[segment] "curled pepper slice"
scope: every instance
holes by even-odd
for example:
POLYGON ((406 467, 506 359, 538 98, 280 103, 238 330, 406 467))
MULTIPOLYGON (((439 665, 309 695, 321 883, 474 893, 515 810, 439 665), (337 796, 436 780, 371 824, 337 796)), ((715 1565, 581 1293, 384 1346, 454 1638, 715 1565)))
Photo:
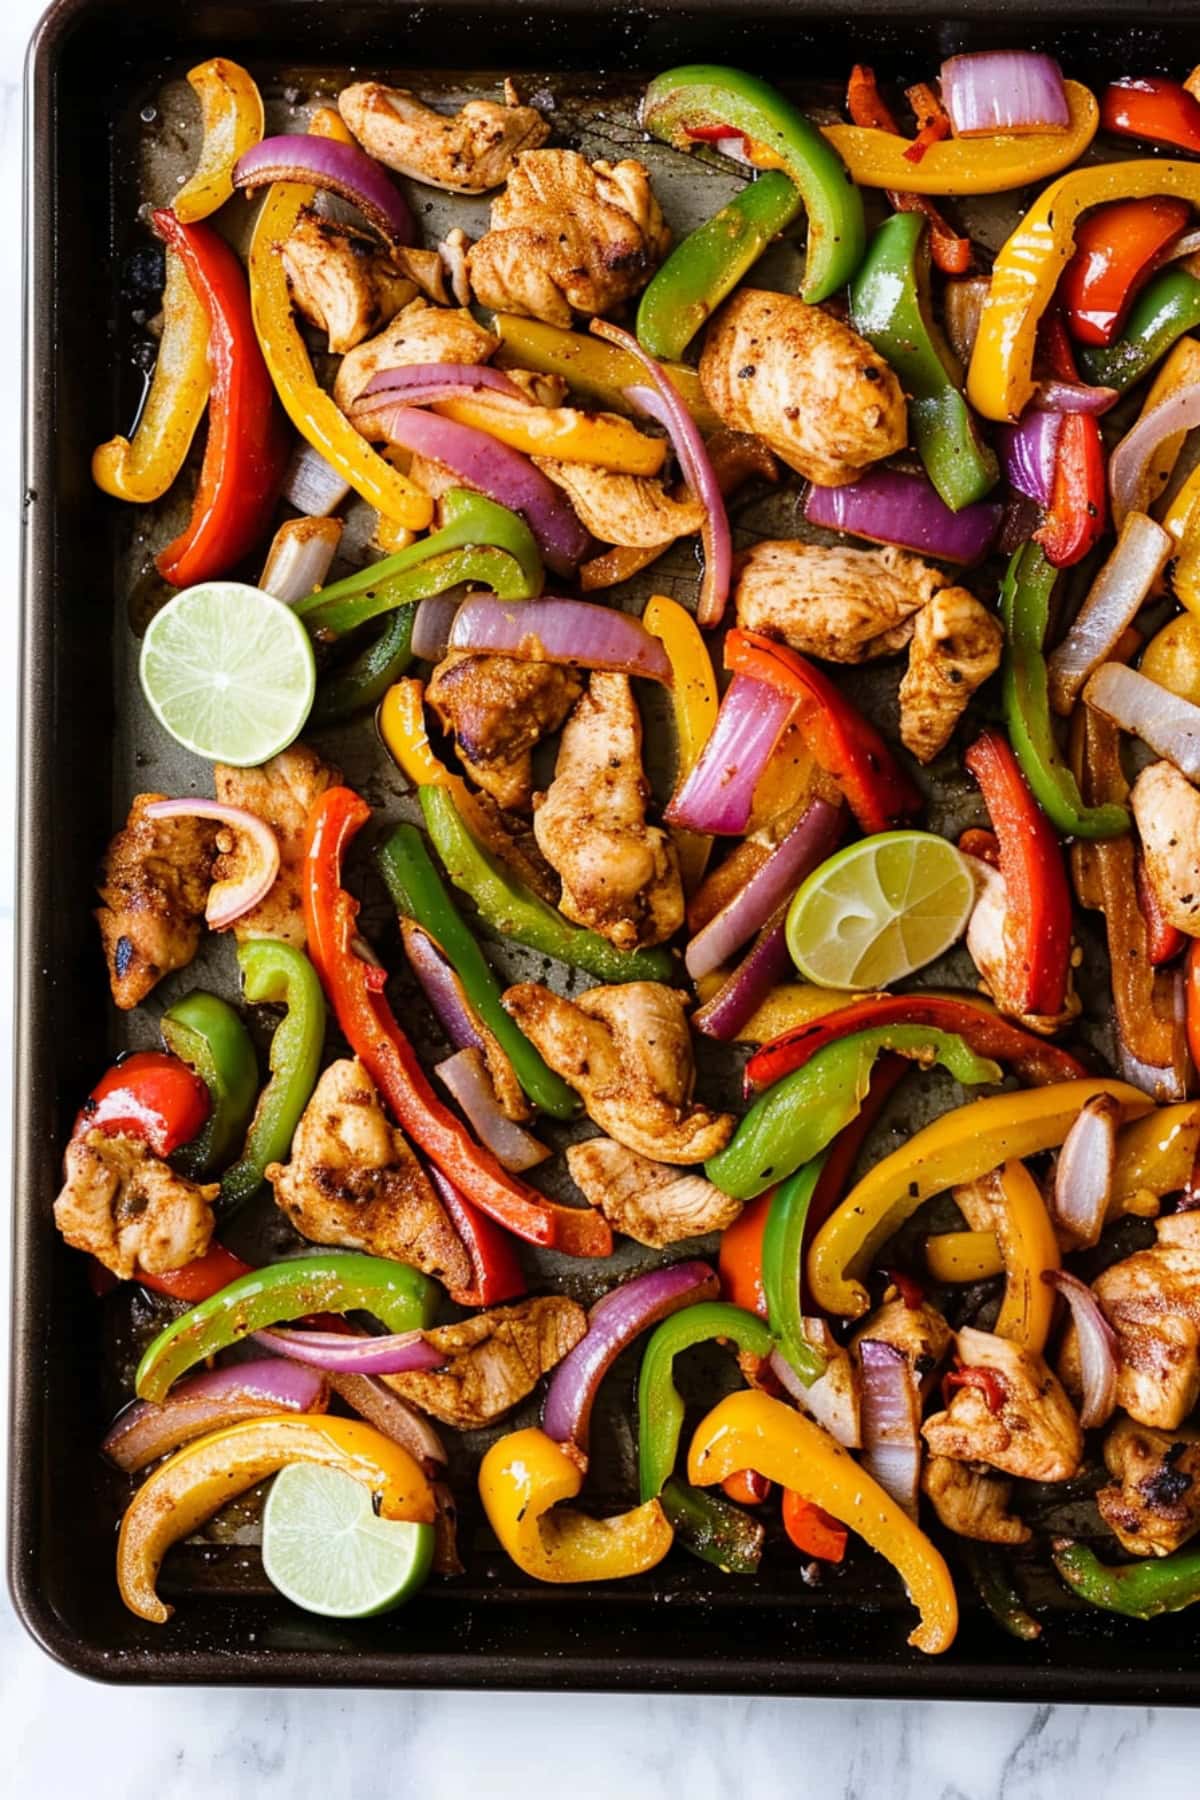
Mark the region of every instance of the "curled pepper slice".
POLYGON ((288 1010, 273 1034, 269 1054, 270 1079, 260 1095, 238 1161, 221 1176, 222 1204, 231 1211, 259 1192, 268 1164, 286 1159, 294 1133, 317 1081, 324 1044, 326 1009, 317 973, 302 951, 281 939, 259 938, 239 945, 237 956, 247 1001, 257 1004, 282 1004, 288 1010))
POLYGON ((1124 1122, 1140 1117, 1154 1107, 1150 1097, 1126 1083, 1094 1077, 980 1099, 947 1113, 911 1137, 907 1143, 874 1166, 850 1192, 818 1233, 809 1251, 807 1276, 815 1300, 822 1309, 846 1317, 859 1317, 869 1308, 870 1298, 860 1279, 879 1249, 928 1197, 977 1179, 1008 1159, 1022 1159, 1061 1144, 1082 1105, 1096 1094, 1110 1094, 1120 1103, 1124 1122))
POLYGON ((281 1414, 241 1421, 191 1442, 157 1468, 138 1491, 122 1519, 117 1552, 117 1577, 122 1600, 131 1611, 151 1623, 165 1624, 174 1610, 159 1599, 156 1589, 158 1572, 169 1547, 192 1533, 227 1502, 292 1463, 305 1462, 339 1470, 362 1482, 376 1496, 381 1517, 432 1524, 436 1515, 434 1495, 426 1476, 409 1453, 377 1429, 360 1421, 326 1416, 281 1414))
POLYGON ((694 1345, 715 1339, 728 1340, 740 1351, 763 1359, 770 1355, 775 1340, 771 1329, 754 1314, 723 1301, 706 1301, 687 1308, 662 1321, 652 1333, 643 1356, 639 1379, 637 1408, 640 1493, 644 1501, 660 1495, 674 1468, 686 1407, 673 1378, 675 1357, 694 1345))
POLYGON ((162 1018, 161 1031, 170 1051, 198 1073, 209 1091, 210 1113, 203 1130, 177 1153, 180 1170, 194 1178, 226 1167, 241 1144, 258 1094, 258 1065, 253 1045, 240 1015, 220 997, 198 990, 175 1003, 162 1018))
POLYGON ((688 1477, 696 1486, 717 1483, 739 1469, 752 1469, 825 1511, 860 1536, 898 1570, 921 1617, 908 1642, 929 1654, 941 1653, 950 1647, 957 1629, 957 1601, 949 1568, 934 1545, 891 1497, 829 1435, 798 1412, 760 1392, 746 1391, 726 1396, 698 1426, 689 1451, 688 1477))
POLYGON ((1196 153, 1200 152, 1200 102, 1187 86, 1161 76, 1124 77, 1110 85, 1102 96, 1101 115, 1104 130, 1117 135, 1142 139, 1196 153))
MULTIPOLYGON (((653 595, 647 603, 641 622, 664 644, 674 677, 671 694, 676 736, 676 790, 693 768, 715 724, 719 701, 716 680, 707 646, 692 614, 668 596, 653 595)), ((700 883, 710 853, 712 837, 679 828, 671 828, 671 837, 677 848, 685 895, 690 895, 700 883)))
POLYGON ((1005 1163, 995 1180, 997 1236, 1006 1271, 1006 1289, 994 1331, 1039 1354, 1044 1350, 1053 1317, 1055 1290, 1041 1278, 1046 1271, 1060 1268, 1060 1257, 1056 1235, 1039 1188, 1021 1161, 1014 1159, 1005 1163))
POLYGON ((620 1579, 652 1569, 664 1558, 673 1540, 673 1532, 657 1497, 617 1517, 599 1520, 569 1508, 552 1511, 557 1502, 578 1496, 583 1478, 579 1465, 544 1433, 532 1428, 507 1434, 488 1450, 479 1468, 479 1492, 488 1521, 507 1554, 523 1572, 547 1583, 563 1583, 620 1579))
POLYGON ((190 223, 206 218, 232 196, 234 167, 241 156, 264 135, 264 108, 257 86, 246 70, 232 60, 217 57, 188 71, 187 79, 201 105, 203 140, 196 169, 175 198, 172 208, 180 222, 190 223))

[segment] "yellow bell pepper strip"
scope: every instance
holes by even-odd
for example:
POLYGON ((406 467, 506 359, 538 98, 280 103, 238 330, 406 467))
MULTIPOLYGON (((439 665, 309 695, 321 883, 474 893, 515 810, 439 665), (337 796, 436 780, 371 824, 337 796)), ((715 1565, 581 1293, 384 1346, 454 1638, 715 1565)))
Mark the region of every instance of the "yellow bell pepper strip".
POLYGON ((1083 1104, 1095 1094, 1112 1094, 1120 1103, 1124 1123, 1151 1111, 1152 1099, 1126 1082, 1093 1077, 984 1098, 952 1110, 912 1136, 907 1143, 875 1165, 851 1191, 819 1231, 809 1250, 807 1274, 814 1301, 825 1311, 853 1319, 868 1310, 870 1298, 859 1277, 868 1269, 875 1254, 925 1200, 950 1188, 973 1181, 1009 1159, 1021 1159, 1060 1145, 1083 1104))
POLYGON ((163 326, 153 378, 132 441, 119 436, 98 447, 92 458, 92 479, 107 495, 136 504, 148 504, 160 498, 177 478, 207 404, 210 389, 208 311, 196 295, 179 254, 168 248, 162 306, 163 326))
POLYGON ((1008 1338, 1039 1354, 1044 1350, 1053 1316, 1055 1290, 1042 1279, 1043 1272, 1061 1267, 1057 1238, 1039 1187, 1021 1161, 1015 1159, 1005 1163, 996 1180, 997 1239, 1005 1265, 1006 1289, 994 1330, 996 1335, 1008 1338))
MULTIPOLYGON (((1061 272, 1074 249, 1076 221, 1085 210, 1112 200, 1176 194, 1200 206, 1200 164, 1161 160, 1136 160, 1078 169, 1059 178, 1040 195, 997 255, 968 372, 967 399, 984 417, 1003 422, 1017 420, 1036 392, 1032 371, 1040 320, 1053 297, 1061 272)), ((930 163, 941 146, 936 146, 925 161, 930 163)), ((1095 363, 1089 365, 1089 379, 1094 378, 1095 363)))
POLYGON ((1179 543, 1178 555, 1169 571, 1172 593, 1193 618, 1200 618, 1200 467, 1196 467, 1181 485, 1162 522, 1165 529, 1179 543))
POLYGON ((479 1468, 479 1492, 488 1521, 506 1554, 525 1573, 549 1584, 620 1579, 654 1568, 669 1551, 674 1535, 657 1497, 617 1517, 600 1520, 567 1508, 554 1512, 555 1503, 577 1497, 584 1477, 576 1461, 542 1431, 530 1427, 504 1436, 488 1450, 479 1468))
POLYGON ((926 1239, 924 1249, 926 1269, 935 1281, 947 1285, 971 1283, 990 1279, 1004 1272, 1004 1259, 994 1232, 965 1230, 941 1233, 926 1239))
POLYGON ((582 463, 633 476, 653 477, 662 469, 669 447, 664 439, 649 437, 625 419, 566 407, 545 407, 486 393, 435 403, 430 409, 458 423, 473 428, 525 454, 582 463))
MULTIPOLYGON (((791 982, 775 987, 735 1035, 735 1041, 756 1044, 766 1043, 829 1013, 842 1009, 846 1003, 846 994, 801 982, 791 982)), ((706 991, 707 978, 697 985, 701 1001, 711 996, 706 991)))
MULTIPOLYGON (((1186 335, 1176 343, 1161 365, 1141 407, 1138 424, 1173 394, 1200 381, 1200 339, 1186 335)), ((1161 440, 1155 449, 1146 468, 1144 486, 1135 499, 1137 510, 1149 511, 1164 494, 1186 439, 1186 432, 1180 432, 1161 440)), ((1164 528, 1169 528, 1164 518, 1164 528)))
POLYGON ((264 128, 264 108, 257 86, 246 70, 232 60, 216 57, 188 71, 187 79, 200 103, 204 136, 196 169, 174 199, 173 210, 182 223, 190 223, 206 218, 232 197, 234 165, 247 150, 262 139, 264 128))
POLYGON ((713 1485, 740 1469, 751 1469, 824 1510, 861 1537, 896 1568, 921 1616, 908 1642, 928 1654, 939 1654, 951 1646, 957 1629, 958 1609, 952 1578, 942 1555, 905 1512, 832 1437, 797 1411, 763 1393, 749 1390, 729 1394, 699 1423, 688 1456, 688 1479, 696 1486, 713 1485))
POLYGON ((1093 140, 1099 123, 1099 108, 1092 92, 1077 82, 1065 81, 1070 121, 1065 131, 968 139, 951 138, 929 145, 918 162, 907 158, 913 142, 880 129, 841 124, 822 126, 823 134, 842 157, 853 180, 860 186, 902 190, 915 194, 958 196, 997 193, 1039 182, 1070 167, 1093 140))
POLYGON ((280 400, 297 431, 365 501, 394 523, 418 531, 427 528, 433 516, 433 501, 377 453, 318 384, 304 340, 295 322, 286 272, 280 249, 294 228, 301 212, 314 200, 314 190, 303 183, 276 183, 268 189, 258 216, 249 254, 250 291, 254 322, 263 356, 280 400))
POLYGON ((415 787, 446 786, 454 790, 462 780, 444 766, 433 751, 429 741, 424 711, 424 682, 408 676, 394 684, 385 695, 379 709, 377 720, 379 733, 392 759, 415 787))
MULTIPOLYGON (((674 677, 671 693, 676 733, 676 790, 692 770, 713 728, 719 703, 716 680, 707 646, 692 614, 671 598, 655 594, 647 603, 641 622, 664 644, 674 677)), ((670 833, 678 853, 685 896, 693 893, 703 876, 712 845, 712 837, 673 827, 670 833)))
MULTIPOLYGON (((1200 618, 1190 610, 1171 621, 1153 637, 1143 653, 1139 666, 1141 673, 1169 691, 1200 706, 1200 618)), ((1200 481, 1196 493, 1200 498, 1200 481)))
MULTIPOLYGON (((630 414, 636 409, 626 396, 627 389, 645 382, 645 372, 634 358, 622 349, 594 337, 516 315, 496 313, 492 324, 502 341, 496 357, 497 366, 528 370, 561 377, 575 393, 594 404, 616 412, 630 414)), ((675 362, 663 365, 700 430, 707 435, 721 428, 721 421, 704 396, 697 370, 675 362)))
POLYGON ((1127 1212, 1158 1212, 1157 1202, 1169 1194, 1181 1192, 1187 1186, 1200 1149, 1200 1101, 1190 1101, 1159 1108, 1123 1128, 1118 1135, 1108 1217, 1127 1212))
POLYGON ((437 1514, 433 1490, 416 1460, 396 1442, 362 1421, 329 1416, 280 1414, 240 1421, 189 1443, 158 1467, 138 1491, 122 1519, 117 1550, 117 1578, 122 1600, 131 1611, 150 1623, 165 1624, 174 1610, 159 1599, 155 1586, 162 1561, 172 1545, 191 1534, 225 1504, 288 1465, 299 1462, 335 1469, 362 1482, 376 1497, 382 1518, 432 1524, 437 1514))

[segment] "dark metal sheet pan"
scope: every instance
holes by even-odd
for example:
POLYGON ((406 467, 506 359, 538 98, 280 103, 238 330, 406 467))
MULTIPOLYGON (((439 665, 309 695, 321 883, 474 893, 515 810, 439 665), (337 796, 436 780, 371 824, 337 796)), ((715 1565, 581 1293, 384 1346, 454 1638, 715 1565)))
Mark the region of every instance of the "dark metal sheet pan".
MULTIPOLYGON (((128 325, 137 301, 134 211, 139 196, 162 202, 191 154, 177 84, 190 65, 220 51, 249 63, 283 112, 338 84, 338 72, 356 66, 451 95, 522 70, 527 93, 542 79, 563 110, 556 124, 593 153, 638 142, 620 103, 643 74, 678 61, 718 57, 782 75, 841 78, 856 55, 903 77, 958 49, 1009 42, 1057 48, 1073 74, 1189 64, 1187 3, 1140 6, 1055 0, 1035 9, 960 0, 953 16, 869 0, 849 20, 835 0, 763 0, 614 6, 569 0, 400 6, 380 0, 257 0, 253 6, 198 0, 184 11, 137 0, 62 0, 48 12, 31 49, 27 93, 25 520, 20 898, 18 943, 10 1579, 19 1615, 50 1654, 86 1675, 110 1680, 666 1690, 1189 1703, 1196 1695, 1187 1616, 1138 1628, 1062 1603, 1039 1645, 1016 1647, 969 1604, 955 1650, 934 1662, 906 1647, 912 1614, 892 1581, 866 1566, 813 1591, 782 1556, 758 1582, 735 1583, 679 1558, 643 1580, 583 1592, 530 1585, 481 1538, 464 1581, 432 1587, 400 1615, 346 1625, 307 1617, 276 1598, 251 1552, 234 1546, 177 1552, 167 1577, 186 1598, 168 1628, 147 1628, 122 1609, 113 1583, 113 1512, 93 1451, 105 1420, 102 1327, 81 1263, 60 1247, 50 1219, 61 1141, 75 1101, 117 1040, 85 902, 96 857, 135 784, 185 792, 198 770, 173 754, 139 709, 123 598, 145 547, 89 484, 88 456, 137 396, 128 325)), ((654 171, 676 226, 684 229, 727 197, 729 177, 679 178, 666 163, 654 171)), ((400 786, 362 763, 361 738, 323 743, 391 816, 404 812, 400 786)), ((910 1103, 889 1128, 903 1133, 919 1123, 910 1103)))

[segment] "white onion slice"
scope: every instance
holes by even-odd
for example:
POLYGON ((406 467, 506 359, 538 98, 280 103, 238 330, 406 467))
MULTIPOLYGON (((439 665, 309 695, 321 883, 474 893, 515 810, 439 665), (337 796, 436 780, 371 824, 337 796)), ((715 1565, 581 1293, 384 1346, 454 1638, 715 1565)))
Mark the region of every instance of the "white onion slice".
POLYGON ((212 930, 224 930, 260 903, 271 889, 278 873, 280 860, 278 841, 272 828, 257 815, 247 809, 212 800, 180 798, 154 802, 146 807, 144 816, 151 819, 196 818, 217 823, 248 838, 255 853, 250 869, 241 878, 219 881, 211 887, 206 906, 206 922, 212 930))
POLYGON ((1110 1095, 1097 1095, 1087 1101, 1068 1130, 1058 1158, 1051 1198, 1051 1212, 1055 1222, 1070 1233, 1075 1247, 1092 1247, 1099 1239, 1105 1220, 1114 1178, 1116 1158, 1116 1127, 1121 1114, 1118 1102, 1110 1095))
POLYGON ((862 1466, 914 1521, 917 1517, 921 1460, 920 1413, 916 1382, 906 1356, 895 1345, 885 1341, 869 1339, 858 1341, 857 1349, 862 1371, 862 1466))
POLYGON ((1144 486, 1151 460, 1164 440, 1185 433, 1200 424, 1200 381, 1175 391, 1141 418, 1116 447, 1109 464, 1109 482, 1115 524, 1119 527, 1127 513, 1141 507, 1157 495, 1145 495, 1144 486))
POLYGON ((351 487, 311 445, 302 442, 294 453, 286 474, 282 491, 285 499, 299 511, 313 517, 328 516, 345 500, 351 487))
POLYGON ((1114 550, 1100 570, 1067 635, 1048 659, 1050 701, 1057 712, 1067 717, 1092 671, 1110 655, 1122 634, 1136 616, 1175 547, 1171 535, 1145 513, 1134 510, 1126 515, 1114 550))
POLYGON ((806 1319, 804 1323, 806 1336, 811 1345, 827 1358, 825 1372, 809 1386, 805 1385, 779 1347, 772 1351, 769 1361, 771 1369, 797 1406, 846 1448, 858 1449, 862 1442, 861 1399, 856 1371, 846 1351, 838 1345, 824 1320, 806 1319))
POLYGON ((476 1047, 466 1046, 437 1065, 435 1071, 463 1112, 479 1138, 493 1153, 504 1168, 515 1173, 520 1173, 546 1160, 552 1153, 538 1138, 505 1115, 496 1097, 482 1052, 476 1047))
POLYGON ((287 521, 276 533, 270 548, 259 585, 262 590, 287 605, 294 605, 320 589, 324 584, 341 540, 343 526, 341 521, 328 518, 304 517, 287 521))
POLYGON ((1100 666, 1087 683, 1083 693, 1087 704, 1148 745, 1157 754, 1174 764, 1190 780, 1200 782, 1200 708, 1123 664, 1108 661, 1100 666))
POLYGON ((1115 1408, 1119 1367, 1117 1339, 1091 1289, 1076 1277, 1063 1270, 1043 1271, 1043 1280, 1056 1287, 1066 1300, 1071 1310, 1078 1337, 1082 1394, 1080 1424, 1087 1430, 1107 1423, 1115 1408))

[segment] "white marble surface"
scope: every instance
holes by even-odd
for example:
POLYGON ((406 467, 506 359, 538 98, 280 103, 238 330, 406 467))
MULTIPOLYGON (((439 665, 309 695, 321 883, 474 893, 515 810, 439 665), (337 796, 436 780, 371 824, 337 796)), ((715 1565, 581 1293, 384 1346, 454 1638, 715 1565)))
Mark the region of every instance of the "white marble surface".
MULTIPOLYGON (((1196 1722, 1192 1713, 1139 1710, 573 1696, 118 1690, 91 1685, 61 1671, 25 1638, 3 1594, 0 1598, 0 1792, 54 1800, 84 1792, 93 1800, 296 1800, 375 1792, 433 1800, 536 1795, 561 1782, 575 1800, 653 1800, 686 1792, 700 1800, 797 1791, 860 1800, 1074 1800, 1124 1800, 1137 1791, 1164 1800, 1195 1796, 1196 1722)), ((0 597, 4 645, 14 643, 18 499, 19 207, 22 49, 39 11, 39 0, 5 0, 0 7, 0 182, 7 256, 0 257, 0 339, 11 348, 0 364, 0 597)), ((0 1020, 9 1017, 12 902, 13 655, 0 652, 0 1020)), ((7 1030, 0 1031, 0 1191, 7 1196, 9 1046, 7 1030)))

